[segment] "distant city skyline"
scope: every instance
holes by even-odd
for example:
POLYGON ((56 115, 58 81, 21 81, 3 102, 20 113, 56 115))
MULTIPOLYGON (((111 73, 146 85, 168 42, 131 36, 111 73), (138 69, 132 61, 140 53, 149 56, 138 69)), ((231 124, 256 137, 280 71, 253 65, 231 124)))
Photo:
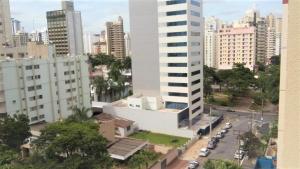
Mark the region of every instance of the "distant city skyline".
MULTIPOLYGON (((83 26, 84 32, 100 33, 100 31, 105 29, 105 22, 113 20, 118 16, 122 16, 124 19, 124 28, 127 33, 129 30, 129 17, 128 0, 74 0, 75 4, 75 9, 81 11, 82 13, 83 26)), ((281 0, 204 0, 204 16, 215 16, 227 22, 236 20, 242 17, 246 11, 254 6, 260 11, 263 16, 271 12, 277 15, 282 15, 282 7, 281 0)), ((11 16, 21 21, 22 27, 24 27, 25 31, 30 32, 34 30, 47 27, 46 18, 46 11, 55 10, 60 9, 60 0, 10 0, 11 12, 11 16)))

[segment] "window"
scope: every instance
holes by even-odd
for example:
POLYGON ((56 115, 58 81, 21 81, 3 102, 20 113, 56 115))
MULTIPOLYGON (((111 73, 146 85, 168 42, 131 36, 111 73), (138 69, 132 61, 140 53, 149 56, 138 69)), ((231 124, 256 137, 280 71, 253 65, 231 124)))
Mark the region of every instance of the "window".
POLYGON ((38 65, 34 65, 34 69, 39 69, 41 67, 38 65))
POLYGON ((187 73, 168 73, 168 77, 187 77, 187 73))
POLYGON ((191 3, 192 5, 200 7, 200 2, 199 2, 196 0, 191 0, 191 3))
POLYGON ((181 110, 186 108, 187 106, 188 108, 188 104, 186 103, 172 102, 166 102, 166 108, 171 109, 176 109, 181 110))
POLYGON ((187 42, 177 42, 175 43, 167 43, 167 46, 170 47, 176 47, 187 46, 187 42))
POLYGON ((192 85, 195 85, 200 83, 200 79, 198 80, 196 80, 192 82, 192 85))
POLYGON ((172 5, 179 4, 186 3, 186 0, 168 0, 170 1, 166 1, 167 6, 168 5, 172 5))
POLYGON ((194 104, 200 101, 202 99, 200 97, 192 101, 192 104, 194 104))
POLYGON ((39 119, 44 119, 45 117, 45 115, 43 114, 39 116, 39 119))
POLYGON ((197 22, 191 21, 191 25, 194 26, 200 26, 200 22, 197 22))
POLYGON ((168 63, 168 67, 187 67, 187 63, 168 63))
POLYGON ((31 118, 31 121, 37 121, 39 119, 37 118, 39 117, 35 116, 31 118))
POLYGON ((191 66, 195 66, 200 65, 200 61, 195 61, 191 63, 191 66))
POLYGON ((200 107, 202 106, 198 106, 198 107, 192 110, 192 112, 193 114, 202 108, 200 107))
POLYGON ((193 32, 192 30, 191 35, 192 36, 200 36, 200 32, 193 32))
POLYGON ((195 16, 200 17, 200 13, 195 11, 191 10, 191 15, 195 16))
POLYGON ((181 36, 187 36, 187 32, 170 32, 172 33, 167 33, 167 37, 181 36))
POLYGON ((26 66, 25 69, 27 70, 31 70, 32 69, 32 65, 28 65, 30 66, 26 66))
POLYGON ((168 86, 175 87, 187 87, 187 83, 168 83, 168 86))
POLYGON ((186 14, 186 10, 182 10, 178 11, 171 11, 166 13, 167 16, 182 15, 186 14))
POLYGON ((168 94, 169 96, 182 97, 186 97, 189 95, 186 93, 181 93, 173 92, 169 92, 168 94))
POLYGON ((200 46, 200 42, 191 42, 191 46, 200 46))
POLYGON ((202 72, 199 70, 195 71, 190 74, 193 76, 200 74, 202 72))
POLYGON ((199 89, 195 89, 197 90, 192 91, 192 95, 194 95, 200 92, 201 91, 200 87, 199 89))
POLYGON ((168 57, 186 57, 187 55, 187 53, 168 53, 168 57))
POLYGON ((167 22, 167 26, 180 26, 187 25, 187 21, 180 21, 176 22, 167 22))

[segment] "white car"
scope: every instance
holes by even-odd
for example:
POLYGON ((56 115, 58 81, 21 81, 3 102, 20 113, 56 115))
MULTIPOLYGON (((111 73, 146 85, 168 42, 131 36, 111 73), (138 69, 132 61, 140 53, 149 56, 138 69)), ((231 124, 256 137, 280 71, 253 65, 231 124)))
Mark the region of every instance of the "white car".
POLYGON ((224 129, 228 129, 232 128, 232 124, 228 122, 227 124, 226 122, 224 129))
POLYGON ((228 132, 228 130, 226 129, 222 129, 221 132, 222 133, 224 134, 228 132))
POLYGON ((207 157, 210 151, 208 148, 202 148, 200 151, 199 156, 203 157, 207 157))
POLYGON ((188 169, 197 169, 199 166, 199 162, 195 161, 190 161, 188 167, 188 169))
POLYGON ((237 150, 234 155, 234 159, 241 159, 239 160, 243 159, 243 158, 245 154, 246 153, 242 150, 237 150))

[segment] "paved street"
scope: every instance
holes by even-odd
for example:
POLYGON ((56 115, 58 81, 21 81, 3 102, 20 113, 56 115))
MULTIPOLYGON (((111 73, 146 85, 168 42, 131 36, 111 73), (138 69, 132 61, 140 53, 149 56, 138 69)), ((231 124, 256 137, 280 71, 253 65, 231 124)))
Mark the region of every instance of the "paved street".
MULTIPOLYGON (((238 162, 237 160, 234 160, 233 156, 235 152, 238 148, 238 143, 237 136, 239 133, 242 134, 250 130, 251 126, 251 121, 257 121, 261 119, 261 114, 257 113, 257 114, 253 113, 237 112, 223 112, 225 117, 225 120, 230 119, 230 121, 233 125, 233 126, 226 135, 223 139, 221 139, 217 146, 214 150, 212 150, 209 156, 205 158, 199 157, 195 160, 199 161, 199 163, 203 165, 204 162, 208 159, 223 159, 232 160, 238 162)), ((272 122, 277 119, 277 115, 275 114, 264 114, 264 121, 268 122, 272 122)), ((250 160, 244 159, 242 160, 243 168, 246 169, 253 169, 254 165, 250 160)), ((184 167, 182 165, 179 167, 186 168, 187 168, 187 163, 184 167)), ((217 128, 224 127, 222 126, 217 126, 217 128)), ((214 134, 217 131, 213 131, 214 134)), ((196 151, 200 151, 198 150, 193 150, 196 151)), ((199 167, 202 168, 202 166, 199 167)), ((220 124, 223 125, 225 124, 220 124)), ((176 169, 178 168, 177 166, 176 169)), ((172 169, 174 168, 169 168, 172 169)))

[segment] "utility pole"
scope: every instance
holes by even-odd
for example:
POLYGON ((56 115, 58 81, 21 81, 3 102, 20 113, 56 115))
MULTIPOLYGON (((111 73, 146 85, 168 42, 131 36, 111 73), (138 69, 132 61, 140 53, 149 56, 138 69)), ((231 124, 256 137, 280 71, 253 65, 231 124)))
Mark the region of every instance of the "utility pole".
POLYGON ((211 114, 212 110, 210 105, 210 110, 209 114, 210 118, 210 141, 212 137, 212 115, 211 114))

